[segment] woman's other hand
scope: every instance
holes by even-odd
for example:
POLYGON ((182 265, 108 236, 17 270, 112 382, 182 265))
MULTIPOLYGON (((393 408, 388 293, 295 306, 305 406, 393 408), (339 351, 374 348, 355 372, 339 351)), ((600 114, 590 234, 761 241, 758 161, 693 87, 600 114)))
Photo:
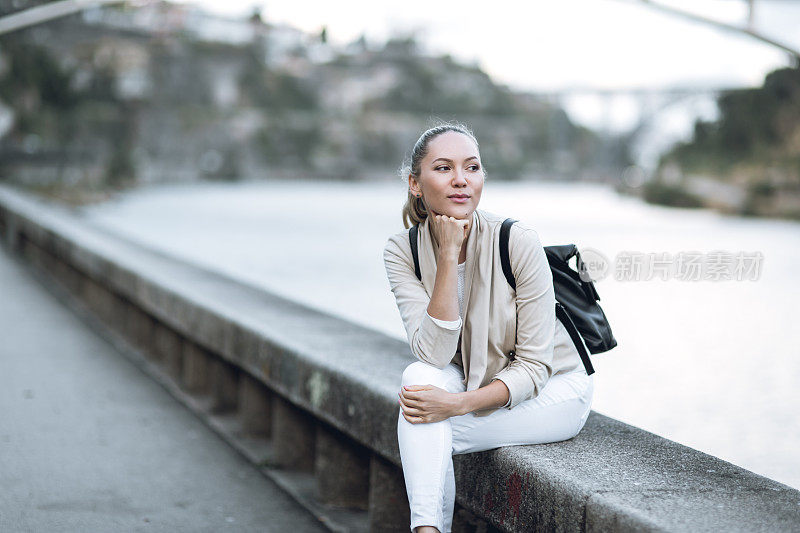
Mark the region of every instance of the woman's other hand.
POLYGON ((444 252, 458 256, 461 251, 461 247, 467 235, 469 223, 469 219, 459 219, 446 215, 434 214, 431 220, 438 243, 439 249, 444 252))
POLYGON ((450 417, 465 414, 462 409, 461 396, 457 393, 452 393, 432 385, 410 385, 402 388, 399 394, 401 408, 404 418, 411 423, 429 423, 442 421, 450 417))

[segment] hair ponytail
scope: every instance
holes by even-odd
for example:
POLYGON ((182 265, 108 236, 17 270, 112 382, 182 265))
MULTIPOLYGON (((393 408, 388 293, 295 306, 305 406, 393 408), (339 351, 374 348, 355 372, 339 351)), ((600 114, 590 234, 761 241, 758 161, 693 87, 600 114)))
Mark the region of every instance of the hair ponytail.
POLYGON ((407 199, 402 212, 404 227, 407 228, 417 224, 421 224, 427 217, 427 209, 421 196, 419 197, 414 196, 409 189, 407 199))

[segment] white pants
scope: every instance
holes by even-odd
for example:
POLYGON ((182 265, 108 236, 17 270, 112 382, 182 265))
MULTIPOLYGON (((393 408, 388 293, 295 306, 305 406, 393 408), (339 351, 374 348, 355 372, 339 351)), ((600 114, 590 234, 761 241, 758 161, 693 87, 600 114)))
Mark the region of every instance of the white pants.
MULTIPOLYGON (((455 483, 452 455, 482 451, 504 446, 556 442, 572 438, 583 428, 590 411, 593 392, 593 379, 581 365, 579 370, 551 376, 537 397, 526 400, 511 409, 502 408, 486 416, 478 417, 470 413, 438 422, 412 424, 405 419, 400 411, 398 421, 398 440, 411 514, 411 530, 423 525, 434 526, 442 533, 451 532, 455 498, 455 483)), ((402 385, 434 385, 450 392, 464 392, 463 370, 452 362, 442 370, 418 360, 407 367, 402 375, 402 385)))

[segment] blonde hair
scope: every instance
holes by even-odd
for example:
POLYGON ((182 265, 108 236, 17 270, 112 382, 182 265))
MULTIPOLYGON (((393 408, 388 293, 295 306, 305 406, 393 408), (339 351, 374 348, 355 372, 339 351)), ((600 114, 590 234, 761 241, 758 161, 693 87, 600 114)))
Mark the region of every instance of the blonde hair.
MULTIPOLYGON (((479 147, 478 143, 473 133, 466 125, 456 122, 444 122, 436 125, 423 132, 415 144, 410 155, 406 156, 399 171, 401 179, 405 182, 411 173, 418 181, 421 171, 421 162, 427 153, 430 142, 439 135, 449 131, 457 132, 467 136, 479 147)), ((409 188, 407 192, 407 199, 402 211, 403 224, 405 228, 421 223, 427 218, 428 214, 423 198, 414 196, 409 188)))

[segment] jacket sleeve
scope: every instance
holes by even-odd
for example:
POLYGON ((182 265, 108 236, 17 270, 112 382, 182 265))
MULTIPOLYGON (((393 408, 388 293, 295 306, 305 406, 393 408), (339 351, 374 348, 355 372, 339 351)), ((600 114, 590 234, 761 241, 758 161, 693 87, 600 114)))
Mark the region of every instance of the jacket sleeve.
POLYGON ((513 226, 510 235, 509 252, 511 266, 516 282, 517 334, 514 360, 492 378, 502 380, 509 389, 510 399, 504 407, 510 409, 523 401, 537 396, 552 374, 552 365, 555 341, 555 294, 552 275, 544 249, 535 230, 518 223, 513 226))
POLYGON ((430 300, 421 281, 417 279, 410 254, 410 250, 404 251, 409 245, 398 236, 393 236, 388 240, 383 253, 385 266, 390 287, 393 293, 405 328, 412 353, 417 359, 443 369, 453 358, 457 350, 461 329, 461 317, 454 322, 434 320, 427 311, 430 300))

